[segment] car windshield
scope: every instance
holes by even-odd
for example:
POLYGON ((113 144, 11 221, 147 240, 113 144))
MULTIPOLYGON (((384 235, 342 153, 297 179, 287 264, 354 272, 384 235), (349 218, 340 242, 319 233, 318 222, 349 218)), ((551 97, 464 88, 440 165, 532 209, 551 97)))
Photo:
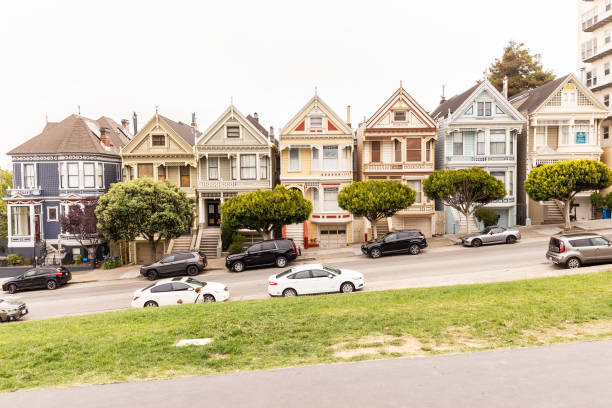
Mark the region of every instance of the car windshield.
POLYGON ((185 281, 188 283, 194 286, 203 287, 207 285, 207 283, 191 278, 189 278, 185 281))
POLYGON ((384 238, 391 234, 393 233, 388 233, 382 236, 380 236, 373 241, 377 242, 381 242, 385 239, 384 238))
POLYGON ((480 232, 483 234, 487 234, 494 228, 492 227, 487 227, 480 232))
POLYGON ((329 272, 331 272, 335 274, 341 274, 341 270, 326 266, 324 266, 323 269, 329 272))
POLYGON ((280 278, 285 276, 293 271, 292 267, 291 269, 286 270, 276 275, 276 278, 280 278))

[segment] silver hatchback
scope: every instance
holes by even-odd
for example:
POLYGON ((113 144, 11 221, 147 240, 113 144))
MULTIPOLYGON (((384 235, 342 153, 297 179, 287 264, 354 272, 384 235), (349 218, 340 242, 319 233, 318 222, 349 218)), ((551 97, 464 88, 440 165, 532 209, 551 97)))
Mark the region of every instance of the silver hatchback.
POLYGON ((548 250, 546 254, 547 259, 558 265, 564 265, 569 268, 576 268, 588 263, 603 263, 612 262, 612 242, 598 234, 590 233, 575 233, 555 236, 550 238, 548 250))

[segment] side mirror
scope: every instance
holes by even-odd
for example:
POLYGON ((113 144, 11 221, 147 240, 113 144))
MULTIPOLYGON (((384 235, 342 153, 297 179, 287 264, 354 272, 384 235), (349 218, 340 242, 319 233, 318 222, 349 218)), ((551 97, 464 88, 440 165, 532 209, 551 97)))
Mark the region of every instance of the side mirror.
POLYGON ((493 235, 494 233, 494 231, 490 231, 489 234, 489 235, 493 235))
POLYGON ((188 290, 190 291, 194 291, 195 289, 193 287, 189 287, 188 290))
POLYGON ((334 277, 334 275, 330 275, 332 274, 328 275, 328 278, 333 279, 334 277))

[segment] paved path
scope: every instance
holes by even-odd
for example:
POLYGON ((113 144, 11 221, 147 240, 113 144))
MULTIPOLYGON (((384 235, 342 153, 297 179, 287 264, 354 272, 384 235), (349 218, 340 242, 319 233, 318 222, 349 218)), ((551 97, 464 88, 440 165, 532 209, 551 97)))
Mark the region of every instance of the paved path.
POLYGON ((0 394, 0 406, 15 408, 32 408, 111 407, 115 408, 162 407, 186 407, 197 406, 266 408, 283 407, 334 407, 338 408, 371 407, 468 407, 472 408, 515 407, 559 408, 570 407, 609 408, 612 404, 612 340, 551 346, 420 358, 403 358, 354 363, 323 365, 224 375, 46 390, 0 394))

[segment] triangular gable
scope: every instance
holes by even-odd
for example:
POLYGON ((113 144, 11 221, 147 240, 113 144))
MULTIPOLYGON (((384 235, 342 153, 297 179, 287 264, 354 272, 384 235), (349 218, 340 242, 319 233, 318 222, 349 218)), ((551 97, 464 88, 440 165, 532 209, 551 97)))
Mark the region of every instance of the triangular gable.
POLYGON ((403 109, 407 109, 407 121, 408 127, 426 127, 435 129, 437 127, 436 123, 431 117, 404 89, 400 87, 370 118, 365 124, 366 128, 370 128, 391 125, 393 121, 391 115, 394 110, 403 109))
MULTIPOLYGON (((524 116, 499 92, 488 80, 484 80, 480 84, 451 115, 450 120, 451 122, 466 114, 472 109, 474 100, 478 98, 487 99, 493 99, 494 103, 492 107, 495 111, 498 107, 507 115, 517 121, 525 121, 524 116)), ((473 115, 473 110, 471 115, 473 115)))
POLYGON ((281 135, 286 135, 295 131, 306 131, 306 118, 311 115, 319 115, 327 117, 328 125, 324 129, 327 131, 339 131, 345 134, 352 134, 352 131, 345 121, 340 118, 318 95, 313 96, 281 130, 281 135))
POLYGON ((544 107, 551 106, 561 106, 556 104, 557 100, 561 100, 562 91, 569 85, 574 87, 577 91, 577 106, 592 106, 603 111, 607 112, 608 108, 600 101, 597 98, 589 88, 585 85, 573 74, 569 74, 564 81, 560 83, 538 107, 531 112, 536 113, 544 107), (582 104, 580 98, 584 98, 582 104))
MULTIPOLYGON (((178 134, 172 128, 161 116, 156 113, 145 125, 122 149, 121 154, 139 153, 137 151, 141 146, 147 142, 152 132, 162 132, 170 138, 174 144, 179 146, 184 153, 192 153, 194 148, 190 145, 178 134)), ((166 154, 170 152, 164 151, 159 154, 166 154)))
POLYGON ((272 142, 255 127, 237 108, 232 105, 230 105, 219 117, 216 121, 214 121, 196 142, 196 145, 203 145, 216 135, 219 130, 229 121, 239 125, 245 128, 263 145, 271 146, 272 142))

